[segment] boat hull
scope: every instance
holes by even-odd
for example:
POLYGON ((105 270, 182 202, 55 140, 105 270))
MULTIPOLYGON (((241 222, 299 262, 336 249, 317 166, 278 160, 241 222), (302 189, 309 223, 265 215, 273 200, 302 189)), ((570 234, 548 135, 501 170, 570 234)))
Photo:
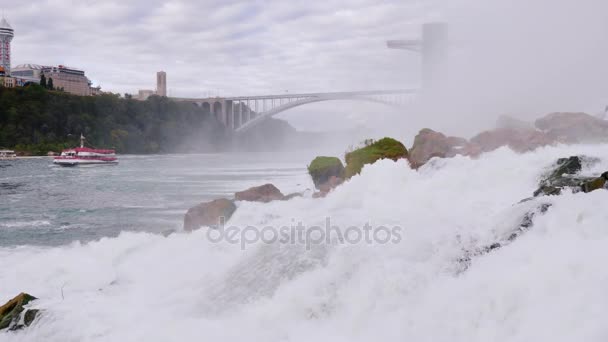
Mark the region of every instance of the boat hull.
POLYGON ((118 164, 118 160, 106 160, 86 159, 72 158, 68 159, 67 158, 63 159, 56 159, 52 162, 57 165, 69 167, 74 166, 97 165, 114 165, 118 164))

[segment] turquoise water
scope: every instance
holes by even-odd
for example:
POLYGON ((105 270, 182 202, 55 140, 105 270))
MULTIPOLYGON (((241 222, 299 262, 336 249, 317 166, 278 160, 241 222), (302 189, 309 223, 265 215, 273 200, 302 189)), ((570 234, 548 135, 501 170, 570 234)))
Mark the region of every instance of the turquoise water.
POLYGON ((188 208, 200 202, 220 197, 232 197, 235 191, 239 191, 251 186, 272 182, 285 192, 306 190, 310 186, 305 169, 308 157, 303 155, 285 155, 265 153, 243 154, 123 156, 121 158, 118 166, 98 166, 67 168, 52 165, 51 158, 20 159, 11 161, 0 161, 0 246, 33 245, 57 246, 77 241, 85 242, 105 237, 113 237, 124 231, 141 231, 157 233, 181 229, 183 215, 188 208))

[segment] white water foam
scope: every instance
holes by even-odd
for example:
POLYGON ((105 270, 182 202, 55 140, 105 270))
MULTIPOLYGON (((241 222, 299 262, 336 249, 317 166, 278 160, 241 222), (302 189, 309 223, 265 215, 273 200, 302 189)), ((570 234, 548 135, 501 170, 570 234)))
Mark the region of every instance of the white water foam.
POLYGON ((242 251, 239 245, 208 242, 204 229, 190 234, 175 234, 167 238, 155 235, 127 233, 115 238, 55 248, 30 247, 0 248, 0 290, 4 300, 24 290, 41 298, 33 304, 45 313, 32 327, 17 333, 0 333, 0 341, 168 341, 185 340, 268 341, 601 341, 607 340, 608 268, 603 265, 608 256, 608 191, 568 194, 517 204, 534 191, 542 174, 557 158, 583 154, 600 158, 601 162, 584 172, 608 170, 608 148, 604 146, 550 147, 520 156, 504 148, 474 160, 462 157, 432 161, 416 173, 405 162, 379 161, 323 199, 299 198, 289 201, 264 204, 241 202, 230 223, 237 225, 291 225, 294 219, 309 225, 323 225, 327 216, 339 227, 371 225, 400 226, 403 230, 400 244, 319 246, 307 252, 301 246, 256 244, 242 251), (489 245, 514 229, 526 213, 542 203, 553 204, 546 214, 534 217, 534 227, 509 245, 473 259, 464 272, 459 262, 465 251, 489 245))

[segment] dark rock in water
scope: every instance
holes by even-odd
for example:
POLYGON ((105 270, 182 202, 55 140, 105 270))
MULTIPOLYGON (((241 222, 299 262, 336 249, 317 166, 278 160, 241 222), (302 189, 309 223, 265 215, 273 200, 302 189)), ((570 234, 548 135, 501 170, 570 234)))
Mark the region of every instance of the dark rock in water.
POLYGON ((333 177, 344 178, 344 167, 340 159, 336 157, 331 157, 319 156, 314 159, 308 167, 308 171, 313 180, 314 185, 318 189, 327 182, 333 177))
POLYGON ((191 231, 198 229, 202 226, 216 227, 223 220, 227 222, 236 210, 236 206, 233 201, 226 199, 219 199, 209 202, 200 204, 189 209, 185 215, 184 220, 184 230, 191 231))
POLYGON ((30 326, 38 315, 40 311, 37 309, 30 309, 26 311, 24 315, 24 325, 26 326, 30 326))
POLYGON ((608 178, 608 173, 605 173, 601 175, 603 176, 584 182, 581 186, 581 190, 586 193, 601 189, 606 189, 606 185, 608 178))
POLYGON ((250 188, 244 191, 239 192, 235 193, 235 200, 240 201, 246 201, 261 202, 265 203, 276 200, 281 200, 285 197, 278 188, 272 184, 263 184, 265 185, 250 188))
POLYGON ((602 176, 597 178, 591 177, 583 177, 575 175, 582 170, 583 164, 592 164, 598 161, 596 159, 580 156, 570 156, 572 157, 558 159, 555 169, 552 171, 540 182, 539 187, 534 193, 534 197, 545 195, 559 195, 564 188, 569 188, 576 192, 580 191, 589 192, 599 189, 604 188, 606 183, 606 177, 608 177, 608 173, 603 174, 602 176))
POLYGON ((493 251, 506 246, 514 241, 524 233, 533 227, 534 223, 534 219, 537 215, 541 215, 546 213, 553 204, 547 203, 542 203, 533 210, 528 212, 522 217, 518 226, 504 238, 491 244, 472 251, 465 251, 465 255, 458 259, 460 267, 459 271, 463 272, 471 266, 472 258, 487 254, 493 251))
POLYGON ((26 293, 22 293, 7 302, 7 303, 0 307, 0 330, 6 329, 13 330, 18 330, 26 326, 29 326, 35 319, 38 316, 39 310, 33 309, 29 309, 23 308, 29 303, 37 298, 26 293), (21 323, 22 312, 24 312, 25 310, 23 323, 21 323))

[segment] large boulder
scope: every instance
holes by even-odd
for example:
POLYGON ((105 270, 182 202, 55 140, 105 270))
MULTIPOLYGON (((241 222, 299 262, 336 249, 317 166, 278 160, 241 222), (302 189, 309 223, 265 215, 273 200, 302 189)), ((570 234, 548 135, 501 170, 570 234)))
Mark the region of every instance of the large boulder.
POLYGON ((391 138, 384 138, 377 141, 368 141, 365 146, 346 154, 345 159, 346 159, 345 176, 346 179, 360 173, 364 165, 368 164, 372 164, 378 160, 383 159, 399 160, 400 159, 408 159, 408 152, 405 146, 400 142, 391 138))
POLYGON ((551 113, 542 118, 536 120, 535 126, 557 141, 564 143, 583 143, 608 142, 608 121, 603 120, 584 113, 551 113))
POLYGON ((513 150, 520 153, 527 152, 534 150, 537 148, 553 144, 555 140, 546 134, 542 132, 532 129, 499 128, 494 130, 483 132, 472 138, 471 138, 470 142, 479 147, 480 152, 489 152, 497 149, 503 146, 508 146, 513 150))
POLYGON ((37 298, 26 293, 22 293, 7 302, 7 303, 0 307, 0 330, 6 329, 13 330, 17 330, 30 325, 34 321, 40 311, 36 309, 26 309, 25 306, 37 298))
POLYGON ((227 222, 236 210, 236 206, 233 201, 226 199, 217 199, 210 202, 202 203, 189 209, 185 215, 184 220, 184 231, 192 231, 198 229, 202 226, 216 227, 220 222, 222 218, 227 222))
POLYGON ((344 175, 344 167, 341 160, 337 157, 333 157, 319 156, 312 161, 308 167, 308 172, 312 178, 314 184, 317 189, 320 189, 320 186, 327 183, 330 179, 334 177, 343 179, 344 175))
POLYGON ((452 157, 459 154, 466 154, 470 153, 469 143, 465 138, 452 137, 448 137, 441 133, 427 128, 420 131, 415 137, 413 146, 409 151, 409 159, 412 166, 416 168, 424 164, 433 157, 438 157, 443 158, 452 157))
POLYGON ((246 190, 239 192, 235 193, 235 200, 240 201, 244 201, 261 202, 265 203, 276 200, 283 200, 285 197, 277 187, 272 184, 263 184, 265 185, 250 188, 246 190))

